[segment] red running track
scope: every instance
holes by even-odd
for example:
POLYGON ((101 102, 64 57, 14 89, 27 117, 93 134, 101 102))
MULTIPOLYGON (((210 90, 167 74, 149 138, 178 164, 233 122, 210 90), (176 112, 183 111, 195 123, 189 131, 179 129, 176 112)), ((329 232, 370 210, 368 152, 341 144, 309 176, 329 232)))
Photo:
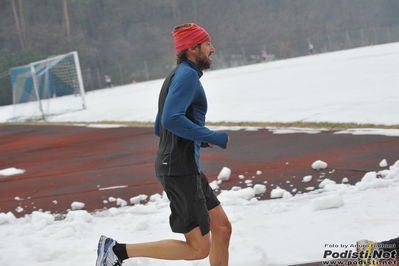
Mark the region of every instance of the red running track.
MULTIPOLYGON (((163 192, 154 174, 154 162, 158 141, 151 128, 134 128, 130 127, 110 128, 94 128, 75 126, 34 126, 2 124, 0 128, 0 170, 12 167, 26 170, 24 174, 5 177, 0 176, 0 212, 12 211, 17 217, 39 210, 62 214, 66 212, 74 201, 83 202, 87 211, 91 211, 118 206, 114 202, 104 203, 109 197, 120 198, 129 202, 129 198, 142 194, 150 195, 163 192), (18 207, 22 212, 15 212, 18 207)), ((366 172, 381 170, 378 163, 385 158, 391 166, 399 157, 399 137, 392 137, 373 135, 336 134, 332 130, 314 134, 301 133, 283 134, 274 134, 265 128, 257 131, 228 131, 230 138, 229 147, 225 150, 219 148, 202 150, 201 164, 210 181, 214 181, 223 167, 229 167, 232 172, 230 180, 220 184, 220 190, 237 186, 246 187, 245 180, 250 179, 255 184, 265 184, 268 190, 259 199, 269 199, 271 190, 277 186, 290 191, 297 189, 296 193, 306 192, 307 187, 317 187, 322 178, 328 178, 340 183, 345 176, 352 185, 360 180, 366 172), (322 160, 328 163, 328 168, 321 171, 313 170, 310 165, 317 160, 322 160), (308 183, 302 182, 302 177, 312 175, 312 181, 308 183), (245 181, 238 177, 244 175, 245 181), (262 171, 259 176, 256 171, 262 171)))

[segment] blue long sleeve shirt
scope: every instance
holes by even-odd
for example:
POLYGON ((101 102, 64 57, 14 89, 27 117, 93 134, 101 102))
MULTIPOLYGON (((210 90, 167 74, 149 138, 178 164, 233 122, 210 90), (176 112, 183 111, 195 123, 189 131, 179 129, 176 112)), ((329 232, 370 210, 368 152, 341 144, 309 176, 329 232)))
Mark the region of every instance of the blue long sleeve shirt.
POLYGON ((202 75, 202 72, 194 62, 188 60, 182 62, 166 79, 162 87, 159 98, 157 115, 154 128, 155 134, 160 137, 160 141, 155 166, 157 175, 164 176, 177 176, 193 174, 201 171, 199 160, 200 156, 200 147, 206 147, 210 143, 226 149, 228 139, 228 135, 223 132, 216 132, 205 127, 205 120, 207 109, 207 101, 205 92, 199 79, 202 75))

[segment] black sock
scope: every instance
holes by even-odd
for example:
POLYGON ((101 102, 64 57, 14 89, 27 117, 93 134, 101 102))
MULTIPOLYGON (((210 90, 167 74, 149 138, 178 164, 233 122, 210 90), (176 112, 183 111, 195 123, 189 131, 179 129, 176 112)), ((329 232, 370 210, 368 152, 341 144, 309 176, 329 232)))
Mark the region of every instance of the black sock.
POLYGON ((129 258, 128 257, 126 249, 126 244, 122 244, 116 243, 113 248, 113 250, 117 257, 122 261, 123 261, 129 258))

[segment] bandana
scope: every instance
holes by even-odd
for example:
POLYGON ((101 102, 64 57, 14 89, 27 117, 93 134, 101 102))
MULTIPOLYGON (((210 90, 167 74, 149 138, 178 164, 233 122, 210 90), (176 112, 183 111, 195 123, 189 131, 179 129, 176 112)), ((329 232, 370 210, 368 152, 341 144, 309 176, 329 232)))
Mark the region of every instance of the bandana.
POLYGON ((210 40, 211 39, 208 33, 201 27, 200 27, 194 23, 190 23, 190 26, 180 28, 172 32, 174 39, 175 48, 177 53, 178 53, 189 48, 193 46, 210 40))

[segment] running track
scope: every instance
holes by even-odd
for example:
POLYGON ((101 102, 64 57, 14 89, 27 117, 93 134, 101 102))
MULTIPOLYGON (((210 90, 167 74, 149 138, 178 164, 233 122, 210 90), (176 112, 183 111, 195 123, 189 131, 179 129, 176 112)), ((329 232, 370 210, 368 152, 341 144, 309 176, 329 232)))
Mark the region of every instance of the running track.
MULTIPOLYGON (((39 210, 61 214, 66 213, 74 201, 83 202, 87 211, 93 211, 117 206, 115 202, 104 203, 109 197, 120 198, 129 202, 129 198, 142 194, 150 195, 163 192, 154 175, 154 161, 158 140, 151 128, 120 127, 116 128, 92 128, 80 126, 35 126, 2 124, 0 128, 0 170, 12 167, 26 170, 24 174, 5 177, 0 176, 0 212, 12 211, 17 217, 39 210), (15 212, 18 207, 22 212, 15 212)), ((379 162, 385 158, 390 166, 399 159, 399 137, 392 137, 373 135, 336 134, 332 130, 314 134, 301 133, 283 134, 274 134, 265 128, 257 131, 228 131, 231 139, 227 149, 203 149, 201 159, 202 169, 207 175, 210 181, 214 181, 223 167, 229 167, 232 172, 230 180, 219 185, 221 189, 229 189, 234 186, 246 187, 245 180, 250 180, 255 184, 266 184, 267 191, 260 199, 269 199, 271 190, 277 186, 290 191, 296 188, 298 193, 305 192, 308 187, 317 187, 322 176, 341 183, 343 177, 347 177, 352 185, 360 180, 367 171, 380 171, 379 162), (313 170, 310 165, 317 160, 322 160, 328 163, 328 168, 320 171, 313 170), (302 177, 312 175, 312 182, 302 183, 302 177), (238 177, 244 175, 245 181, 238 177)))

